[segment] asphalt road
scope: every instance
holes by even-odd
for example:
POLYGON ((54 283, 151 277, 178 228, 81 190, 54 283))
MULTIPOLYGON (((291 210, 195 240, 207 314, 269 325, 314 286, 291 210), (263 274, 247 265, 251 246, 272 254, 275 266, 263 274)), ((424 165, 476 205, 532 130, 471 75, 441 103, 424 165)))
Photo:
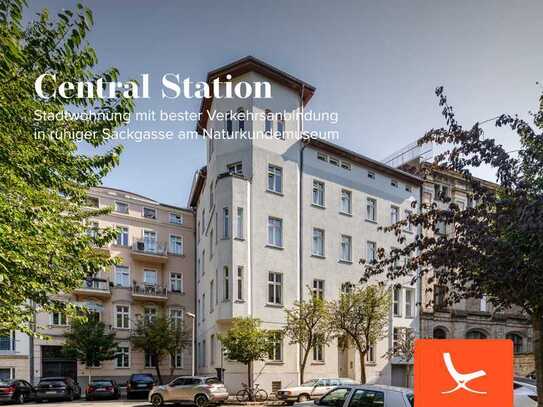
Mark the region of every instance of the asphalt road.
POLYGON ((31 402, 23 404, 26 407, 62 407, 60 406, 69 407, 137 407, 149 407, 152 405, 144 400, 117 400, 109 401, 111 400, 96 401, 76 400, 78 401, 68 402, 65 401, 61 402, 53 402, 37 403, 31 402))

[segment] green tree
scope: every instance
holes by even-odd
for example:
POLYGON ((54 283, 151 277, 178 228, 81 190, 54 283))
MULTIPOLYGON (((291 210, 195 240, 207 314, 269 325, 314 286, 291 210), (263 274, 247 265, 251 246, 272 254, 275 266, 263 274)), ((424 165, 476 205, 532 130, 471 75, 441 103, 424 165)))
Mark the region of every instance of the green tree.
MULTIPOLYGON (((445 127, 428 131, 418 144, 433 143, 444 145, 446 150, 422 169, 421 176, 430 178, 434 172, 452 173, 462 176, 471 199, 470 204, 463 208, 446 196, 439 197, 446 205, 422 204, 420 213, 414 213, 403 221, 384 229, 385 232, 395 233, 399 242, 398 247, 388 252, 380 249, 378 263, 366 266, 364 278, 383 273, 392 278, 408 275, 421 279, 427 279, 429 283, 448 287, 448 299, 451 304, 467 298, 480 298, 484 296, 497 308, 519 307, 531 318, 534 332, 533 341, 538 394, 543 394, 543 258, 543 105, 543 94, 539 99, 538 111, 532 114, 532 124, 516 116, 504 114, 495 119, 494 126, 508 128, 512 131, 519 146, 518 150, 508 151, 493 139, 485 135, 479 122, 467 128, 460 125, 440 86, 436 91, 446 123, 445 127), (424 230, 436 232, 444 223, 451 232, 446 235, 419 233, 408 243, 403 231, 407 222, 424 230), (472 175, 473 168, 483 166, 495 170, 497 189, 472 175), (407 258, 406 262, 399 267, 391 267, 400 258, 407 258)), ((543 407, 543 397, 539 397, 538 406, 543 407)))
POLYGON ((162 375, 160 369, 160 365, 165 356, 174 357, 177 352, 182 352, 188 344, 188 334, 185 330, 184 325, 179 323, 175 320, 161 313, 152 317, 140 317, 135 322, 135 328, 131 331, 130 341, 135 348, 144 352, 149 356, 155 365, 158 381, 162 385, 162 375))
POLYGON ((65 334, 66 342, 64 348, 64 352, 70 357, 77 359, 87 367, 89 383, 92 377, 92 368, 99 366, 101 362, 116 358, 117 345, 114 332, 106 332, 106 328, 104 323, 89 316, 89 319, 72 321, 70 331, 65 334))
POLYGON ((270 348, 270 337, 268 332, 260 328, 260 320, 249 317, 243 318, 239 317, 233 319, 232 325, 224 335, 218 335, 223 346, 226 357, 230 360, 239 362, 247 366, 248 376, 248 387, 253 388, 253 365, 255 361, 261 361, 266 359, 270 348))
POLYGON ((339 299, 330 303, 330 315, 334 316, 330 319, 330 327, 337 335, 349 339, 343 343, 352 343, 355 347, 359 354, 360 366, 360 380, 362 384, 366 383, 365 359, 368 351, 376 342, 386 336, 386 329, 389 319, 391 298, 389 289, 381 285, 367 285, 363 286, 355 286, 341 294, 339 299))
POLYGON ((92 25, 92 12, 79 4, 76 11, 64 10, 52 19, 46 9, 23 29, 22 23, 25 0, 5 0, 0 3, 0 290, 0 334, 16 329, 33 335, 31 324, 35 307, 46 312, 63 312, 77 319, 76 308, 52 296, 61 292, 68 293, 80 285, 83 277, 115 262, 96 252, 93 247, 105 245, 116 236, 112 229, 102 230, 91 236, 84 232, 86 219, 108 212, 104 210, 85 210, 85 201, 89 188, 100 185, 102 178, 118 163, 121 146, 117 146, 98 154, 87 155, 82 152, 106 145, 104 130, 110 131, 123 123, 121 115, 130 113, 133 108, 132 100, 119 95, 111 99, 67 99, 57 95, 44 100, 35 94, 34 83, 38 76, 44 73, 56 75, 56 81, 47 81, 43 86, 48 93, 59 83, 93 80, 100 78, 111 81, 119 76, 114 68, 100 74, 92 70, 97 62, 95 52, 85 39, 92 25), (47 114, 61 114, 65 111, 80 112, 89 110, 103 114, 98 120, 40 120, 47 114), (63 135, 83 130, 92 136, 82 141, 63 135), (58 137, 54 137, 56 131, 61 133, 58 137))
POLYGON ((389 359, 397 358, 404 363, 406 368, 405 373, 405 387, 411 387, 411 377, 412 365, 414 361, 414 347, 416 338, 412 328, 400 327, 396 329, 393 347, 384 355, 389 359))
POLYGON ((302 350, 302 357, 300 361, 300 379, 303 384, 304 380, 304 373, 308 358, 313 348, 320 345, 324 346, 328 345, 332 336, 329 328, 330 320, 327 304, 320 298, 314 295, 310 292, 310 296, 307 301, 295 302, 292 307, 285 309, 286 317, 286 326, 284 329, 285 336, 289 338, 289 343, 299 345, 302 350))

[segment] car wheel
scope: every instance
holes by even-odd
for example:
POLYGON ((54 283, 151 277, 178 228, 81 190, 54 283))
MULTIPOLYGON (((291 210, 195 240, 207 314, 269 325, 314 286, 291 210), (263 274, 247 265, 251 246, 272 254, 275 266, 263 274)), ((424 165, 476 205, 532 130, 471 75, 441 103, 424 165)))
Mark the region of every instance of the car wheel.
POLYGON ((155 407, 159 407, 163 405, 163 399, 161 395, 159 394, 155 394, 151 396, 151 402, 155 407))
POLYGON ((208 400, 206 396, 202 394, 195 396, 194 402, 197 407, 203 407, 207 406, 208 402, 208 400))
POLYGON ((69 392, 67 399, 69 401, 74 401, 74 397, 75 399, 73 392, 69 392))
POLYGON ((298 402, 304 402, 309 400, 309 396, 306 394, 302 394, 298 396, 298 402))
POLYGON ((24 404, 25 402, 25 398, 24 394, 20 393, 16 399, 17 404, 24 404))

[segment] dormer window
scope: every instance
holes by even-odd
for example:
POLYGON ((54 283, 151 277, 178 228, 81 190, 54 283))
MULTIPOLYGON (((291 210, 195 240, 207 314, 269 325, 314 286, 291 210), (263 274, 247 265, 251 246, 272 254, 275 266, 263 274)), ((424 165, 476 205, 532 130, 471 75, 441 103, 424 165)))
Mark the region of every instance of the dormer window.
POLYGON ((272 134, 273 126, 273 115, 271 111, 270 110, 266 110, 265 115, 265 133, 266 135, 270 135, 272 134))
POLYGON ((149 219, 156 219, 156 210, 153 208, 144 207, 143 210, 143 217, 149 219))

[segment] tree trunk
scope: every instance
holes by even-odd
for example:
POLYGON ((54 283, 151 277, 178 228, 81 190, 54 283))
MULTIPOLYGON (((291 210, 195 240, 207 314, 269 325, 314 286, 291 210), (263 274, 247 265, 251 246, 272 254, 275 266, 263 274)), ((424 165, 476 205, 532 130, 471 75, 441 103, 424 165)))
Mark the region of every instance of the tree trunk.
POLYGON ((540 309, 533 312, 532 318, 533 332, 534 337, 533 346, 533 350, 535 361, 536 383, 537 387, 538 401, 538 407, 543 407, 543 315, 540 309))
POLYGON ((159 384, 162 385, 163 383, 161 374, 160 369, 160 361, 158 357, 155 358, 156 368, 157 376, 159 384))
POLYGON ((248 364, 248 383, 249 397, 249 401, 254 401, 254 395, 252 390, 253 388, 253 361, 250 361, 248 364))
POLYGON ((307 350, 304 350, 304 355, 300 364, 300 384, 304 383, 304 377, 305 369, 307 362, 308 357, 310 352, 310 349, 309 346, 307 350))
POLYGON ((411 370, 411 366, 408 361, 408 363, 406 365, 406 387, 408 388, 412 387, 410 386, 411 370))
POLYGON ((88 373, 88 385, 90 385, 92 378, 92 374, 91 369, 93 368, 89 365, 88 367, 87 365, 88 373))
POLYGON ((365 362, 366 352, 364 352, 359 349, 360 365, 360 371, 361 369, 360 376, 360 382, 361 384, 365 384, 366 383, 366 379, 365 362))

